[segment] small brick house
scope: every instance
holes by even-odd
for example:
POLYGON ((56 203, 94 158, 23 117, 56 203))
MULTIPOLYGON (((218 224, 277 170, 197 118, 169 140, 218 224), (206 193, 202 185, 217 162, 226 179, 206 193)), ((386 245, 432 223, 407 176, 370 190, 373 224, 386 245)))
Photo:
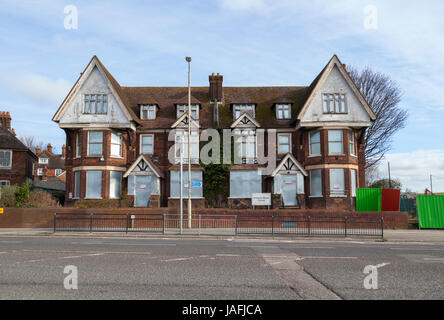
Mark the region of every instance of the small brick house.
POLYGON ((35 179, 34 180, 34 186, 45 190, 53 193, 60 192, 65 193, 66 189, 65 185, 66 181, 65 179, 66 175, 65 168, 65 156, 66 148, 64 144, 62 147, 62 154, 57 154, 53 153, 53 149, 52 145, 48 142, 47 148, 41 151, 39 147, 36 147, 36 153, 38 158, 38 162, 34 170, 35 179))
POLYGON ((289 208, 353 208, 356 188, 365 184, 364 132, 377 118, 338 58, 335 54, 321 72, 309 86, 233 87, 223 86, 223 75, 209 75, 209 86, 191 88, 191 114, 188 113, 188 87, 123 87, 117 82, 96 56, 93 57, 52 119, 66 132, 66 199, 119 199, 124 191, 133 201, 133 206, 178 206, 180 191, 179 164, 180 160, 178 151, 183 150, 184 173, 183 196, 187 197, 188 141, 188 122, 191 127, 191 148, 190 153, 193 206, 202 207, 206 204, 202 189, 205 184, 200 159, 205 150, 201 143, 206 140, 202 134, 210 129, 229 131, 229 145, 233 145, 239 161, 229 166, 229 195, 227 202, 230 207, 251 207, 251 193, 265 192, 279 195, 279 206, 289 208), (275 153, 275 166, 266 174, 260 174, 267 164, 263 160, 275 153))
POLYGON ((16 137, 13 129, 11 129, 11 117, 9 112, 0 111, 0 187, 6 185, 21 185, 27 182, 33 183, 32 182, 34 178, 33 173, 33 168, 37 161, 37 156, 16 137))

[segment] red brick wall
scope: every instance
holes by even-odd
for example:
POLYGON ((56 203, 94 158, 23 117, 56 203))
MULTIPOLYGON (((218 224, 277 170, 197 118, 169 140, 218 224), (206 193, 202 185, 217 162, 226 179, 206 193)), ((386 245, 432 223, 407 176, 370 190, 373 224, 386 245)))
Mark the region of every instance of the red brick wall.
POLYGON ((22 151, 12 150, 12 165, 11 169, 0 169, 0 180, 9 180, 11 185, 17 184, 19 185, 23 184, 26 180, 26 178, 33 179, 32 170, 32 164, 37 161, 30 155, 28 151, 22 151))

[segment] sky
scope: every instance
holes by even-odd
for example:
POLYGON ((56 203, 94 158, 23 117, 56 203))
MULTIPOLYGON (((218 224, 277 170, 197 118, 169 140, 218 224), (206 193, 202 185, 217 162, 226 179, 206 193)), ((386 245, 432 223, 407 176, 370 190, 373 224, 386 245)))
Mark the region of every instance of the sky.
POLYGON ((219 72, 224 75, 224 86, 309 85, 333 55, 337 54, 344 64, 360 69, 368 66, 376 71, 382 72, 398 83, 403 95, 400 106, 408 110, 409 116, 406 126, 393 137, 392 148, 381 163, 380 177, 387 177, 387 160, 391 167, 391 176, 400 179, 404 188, 420 192, 430 187, 430 174, 433 178, 433 192, 444 192, 444 103, 443 98, 444 58, 444 0, 412 1, 315 0, 311 1, 279 0, 151 1, 98 1, 0 0, 0 111, 9 111, 12 116, 12 125, 18 136, 33 136, 38 141, 51 142, 59 152, 65 140, 64 131, 50 120, 93 55, 97 55, 122 86, 185 86, 187 81, 185 56, 192 56, 192 85, 208 86, 208 74, 219 72), (72 6, 77 10, 77 26, 72 24, 73 11, 72 6))

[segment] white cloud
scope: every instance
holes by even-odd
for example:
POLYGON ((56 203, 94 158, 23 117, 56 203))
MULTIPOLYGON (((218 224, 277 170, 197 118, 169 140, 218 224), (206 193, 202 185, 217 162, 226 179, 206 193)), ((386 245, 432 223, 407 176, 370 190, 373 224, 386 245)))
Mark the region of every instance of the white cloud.
POLYGON ((401 181, 403 189, 408 188, 417 192, 424 192, 425 188, 430 188, 430 174, 433 178, 433 192, 444 192, 444 150, 436 149, 438 150, 418 150, 406 153, 401 153, 387 154, 381 163, 379 168, 382 173, 382 176, 387 177, 387 161, 390 161, 391 175, 392 178, 397 178, 401 181))
POLYGON ((67 80, 59 78, 60 79, 54 79, 41 75, 33 73, 22 73, 18 72, 13 75, 4 75, 0 78, 0 82, 2 83, 22 96, 38 104, 45 105, 53 109, 56 106, 60 105, 72 86, 67 80))

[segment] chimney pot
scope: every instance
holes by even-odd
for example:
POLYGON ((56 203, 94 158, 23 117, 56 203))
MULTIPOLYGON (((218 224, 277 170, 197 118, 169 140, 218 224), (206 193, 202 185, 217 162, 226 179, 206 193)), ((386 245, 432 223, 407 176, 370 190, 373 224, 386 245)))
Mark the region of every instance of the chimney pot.
POLYGON ((223 97, 223 89, 222 85, 223 81, 223 76, 220 75, 220 73, 217 73, 217 76, 214 76, 214 72, 209 78, 210 85, 209 86, 209 91, 210 101, 216 102, 221 102, 223 97))

